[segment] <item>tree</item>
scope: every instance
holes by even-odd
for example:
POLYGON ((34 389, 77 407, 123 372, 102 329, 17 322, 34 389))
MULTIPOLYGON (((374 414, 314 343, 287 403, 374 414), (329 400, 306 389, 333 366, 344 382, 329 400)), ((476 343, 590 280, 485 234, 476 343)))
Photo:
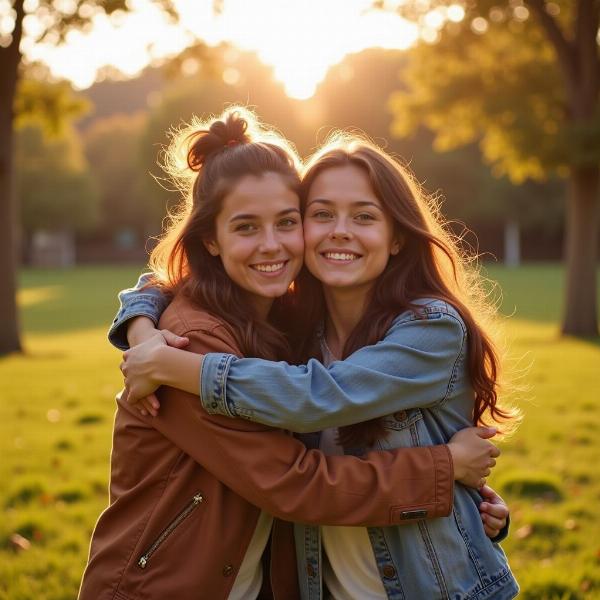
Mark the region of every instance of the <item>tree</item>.
MULTIPOLYGON (((14 146, 15 100, 18 82, 22 73, 22 60, 21 43, 23 35, 23 21, 26 15, 25 0, 13 0, 13 6, 8 15, 3 16, 3 32, 0 36, 0 138, 2 142, 0 146, 0 279, 2 283, 0 290, 0 313, 3 317, 0 321, 0 355, 21 350, 15 294, 16 286, 18 208, 16 204, 13 150, 14 146), (12 23, 12 31, 6 34, 7 23, 12 23)), ((129 3, 125 0, 77 0, 61 3, 50 0, 41 0, 33 10, 39 15, 42 9, 46 17, 39 22, 45 26, 37 41, 56 39, 60 44, 70 30, 84 28, 99 11, 110 14, 120 11, 127 11, 129 3)), ((171 0, 155 0, 171 17, 175 14, 171 0)))
POLYGON ((98 221, 98 194, 77 136, 73 129, 68 130, 60 136, 49 136, 39 125, 31 124, 20 128, 16 141, 16 157, 17 189, 20 200, 20 212, 22 228, 28 235, 40 230, 78 232, 87 230, 98 221))
POLYGON ((395 116, 393 131, 405 137, 423 123, 435 133, 435 145, 438 150, 447 150, 478 140, 485 157, 497 175, 507 174, 515 183, 527 179, 542 180, 553 174, 566 177, 569 183, 565 253, 567 272, 566 301, 562 333, 583 336, 597 336, 596 293, 600 171, 600 63, 597 38, 600 15, 600 3, 596 0, 472 0, 461 2, 431 1, 405 4, 402 9, 410 8, 410 16, 426 26, 438 20, 439 32, 429 31, 432 41, 437 34, 437 43, 417 45, 404 75, 405 89, 394 94, 390 103, 395 116), (457 4, 462 6, 463 19, 457 19, 457 4), (437 15, 433 20, 427 13, 437 15))
POLYGON ((141 145, 140 140, 146 118, 143 113, 132 115, 116 115, 95 121, 85 133, 84 138, 86 156, 92 168, 92 174, 100 194, 100 222, 96 232, 106 239, 114 238, 126 230, 135 234, 136 239, 144 239, 150 231, 154 230, 155 221, 149 213, 147 199, 141 190, 141 180, 147 176, 140 162, 141 145))

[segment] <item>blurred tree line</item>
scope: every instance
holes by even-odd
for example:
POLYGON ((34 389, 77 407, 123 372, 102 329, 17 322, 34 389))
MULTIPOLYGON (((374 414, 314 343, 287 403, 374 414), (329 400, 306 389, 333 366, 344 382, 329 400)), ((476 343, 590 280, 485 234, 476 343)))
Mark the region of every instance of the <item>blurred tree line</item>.
MULTIPOLYGON (((515 186, 505 177, 493 176, 474 144, 442 154, 433 151, 433 134, 419 127, 410 139, 394 139, 390 134, 393 116, 387 102, 393 92, 401 85, 411 54, 373 48, 348 57, 340 64, 332 68, 312 99, 301 102, 288 97, 269 69, 254 56, 224 45, 210 50, 199 44, 159 68, 148 69, 136 80, 99 83, 85 93, 85 98, 70 91, 67 85, 24 81, 19 98, 26 104, 29 96, 54 97, 54 108, 70 116, 62 128, 52 130, 32 117, 22 117, 17 142, 17 167, 26 257, 32 258, 31 245, 39 229, 76 234, 80 258, 91 260, 144 259, 147 237, 159 235, 166 208, 179 200, 158 165, 161 150, 168 142, 167 131, 188 121, 193 114, 219 113, 226 103, 241 103, 254 107, 265 122, 275 126, 295 143, 301 155, 306 156, 336 128, 360 129, 409 165, 426 189, 443 199, 443 210, 448 218, 466 223, 470 229, 480 234, 479 250, 507 256, 501 245, 504 232, 513 234, 507 257, 518 260, 514 228, 523 232, 525 241, 535 235, 536 243, 548 241, 540 257, 559 257, 563 217, 563 183, 554 179, 541 183, 528 182, 515 186)), ((466 238, 473 245, 478 245, 474 235, 466 238)), ((34 116, 36 111, 23 111, 34 116)))

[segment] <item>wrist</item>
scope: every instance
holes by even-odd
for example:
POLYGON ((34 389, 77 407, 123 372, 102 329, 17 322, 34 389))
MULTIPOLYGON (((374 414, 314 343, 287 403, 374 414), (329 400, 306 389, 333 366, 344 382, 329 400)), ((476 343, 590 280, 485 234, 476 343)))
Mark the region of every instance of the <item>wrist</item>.
POLYGON ((157 331, 154 322, 149 317, 143 316, 137 316, 132 318, 130 322, 127 325, 127 338, 130 348, 146 341, 154 335, 157 331))
POLYGON ((465 473, 460 460, 460 450, 459 446, 451 442, 450 441, 447 445, 450 455, 452 463, 454 476, 454 480, 457 481, 464 477, 465 473))
POLYGON ((160 345, 155 348, 152 353, 151 364, 151 375, 153 380, 160 385, 172 385, 172 379, 171 375, 173 371, 171 364, 173 360, 173 353, 178 351, 166 345, 160 345))

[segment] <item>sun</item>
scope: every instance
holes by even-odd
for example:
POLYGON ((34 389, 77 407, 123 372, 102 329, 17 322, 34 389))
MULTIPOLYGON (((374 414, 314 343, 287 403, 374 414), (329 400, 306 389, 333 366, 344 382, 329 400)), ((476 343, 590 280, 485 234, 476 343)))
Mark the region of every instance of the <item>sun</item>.
POLYGON ((242 49, 256 51, 263 62, 273 67, 276 78, 283 83, 286 93, 293 98, 306 99, 311 97, 331 66, 340 62, 346 55, 371 47, 398 48, 405 49, 414 43, 418 37, 418 28, 397 15, 372 10, 371 0, 306 0, 302 2, 292 1, 256 0, 249 2, 242 0, 228 0, 220 17, 230 40, 242 49))
MULTIPOLYGON (((46 62, 55 75, 70 79, 80 88, 91 85, 102 68, 109 64, 129 76, 137 75, 153 58, 176 55, 198 38, 210 45, 228 42, 243 50, 255 51, 264 63, 270 66, 290 97, 304 100, 311 97, 331 66, 339 63, 347 55, 372 47, 403 49, 410 47, 419 37, 419 27, 393 13, 373 10, 371 0, 267 0, 224 0, 220 14, 213 14, 213 0, 175 0, 181 18, 178 24, 167 24, 154 3, 143 0, 130 0, 132 11, 116 22, 103 15, 99 16, 90 32, 70 34, 66 46, 58 48, 25 42, 23 49, 29 58, 46 62)), ((30 20, 29 28, 35 30, 35 19, 30 20)))

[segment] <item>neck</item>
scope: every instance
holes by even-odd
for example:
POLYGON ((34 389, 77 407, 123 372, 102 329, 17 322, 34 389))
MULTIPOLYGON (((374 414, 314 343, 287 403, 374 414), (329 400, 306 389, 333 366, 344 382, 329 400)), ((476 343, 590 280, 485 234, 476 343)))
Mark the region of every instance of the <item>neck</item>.
POLYGON ((273 299, 264 297, 254 296, 251 300, 252 305, 256 316, 259 321, 267 321, 268 315, 272 307, 273 303, 273 299))
POLYGON ((349 337, 363 316, 368 304, 370 288, 358 294, 356 289, 348 290, 332 288, 324 288, 324 296, 327 309, 326 330, 326 338, 329 348, 336 357, 341 357, 343 349, 349 337))

